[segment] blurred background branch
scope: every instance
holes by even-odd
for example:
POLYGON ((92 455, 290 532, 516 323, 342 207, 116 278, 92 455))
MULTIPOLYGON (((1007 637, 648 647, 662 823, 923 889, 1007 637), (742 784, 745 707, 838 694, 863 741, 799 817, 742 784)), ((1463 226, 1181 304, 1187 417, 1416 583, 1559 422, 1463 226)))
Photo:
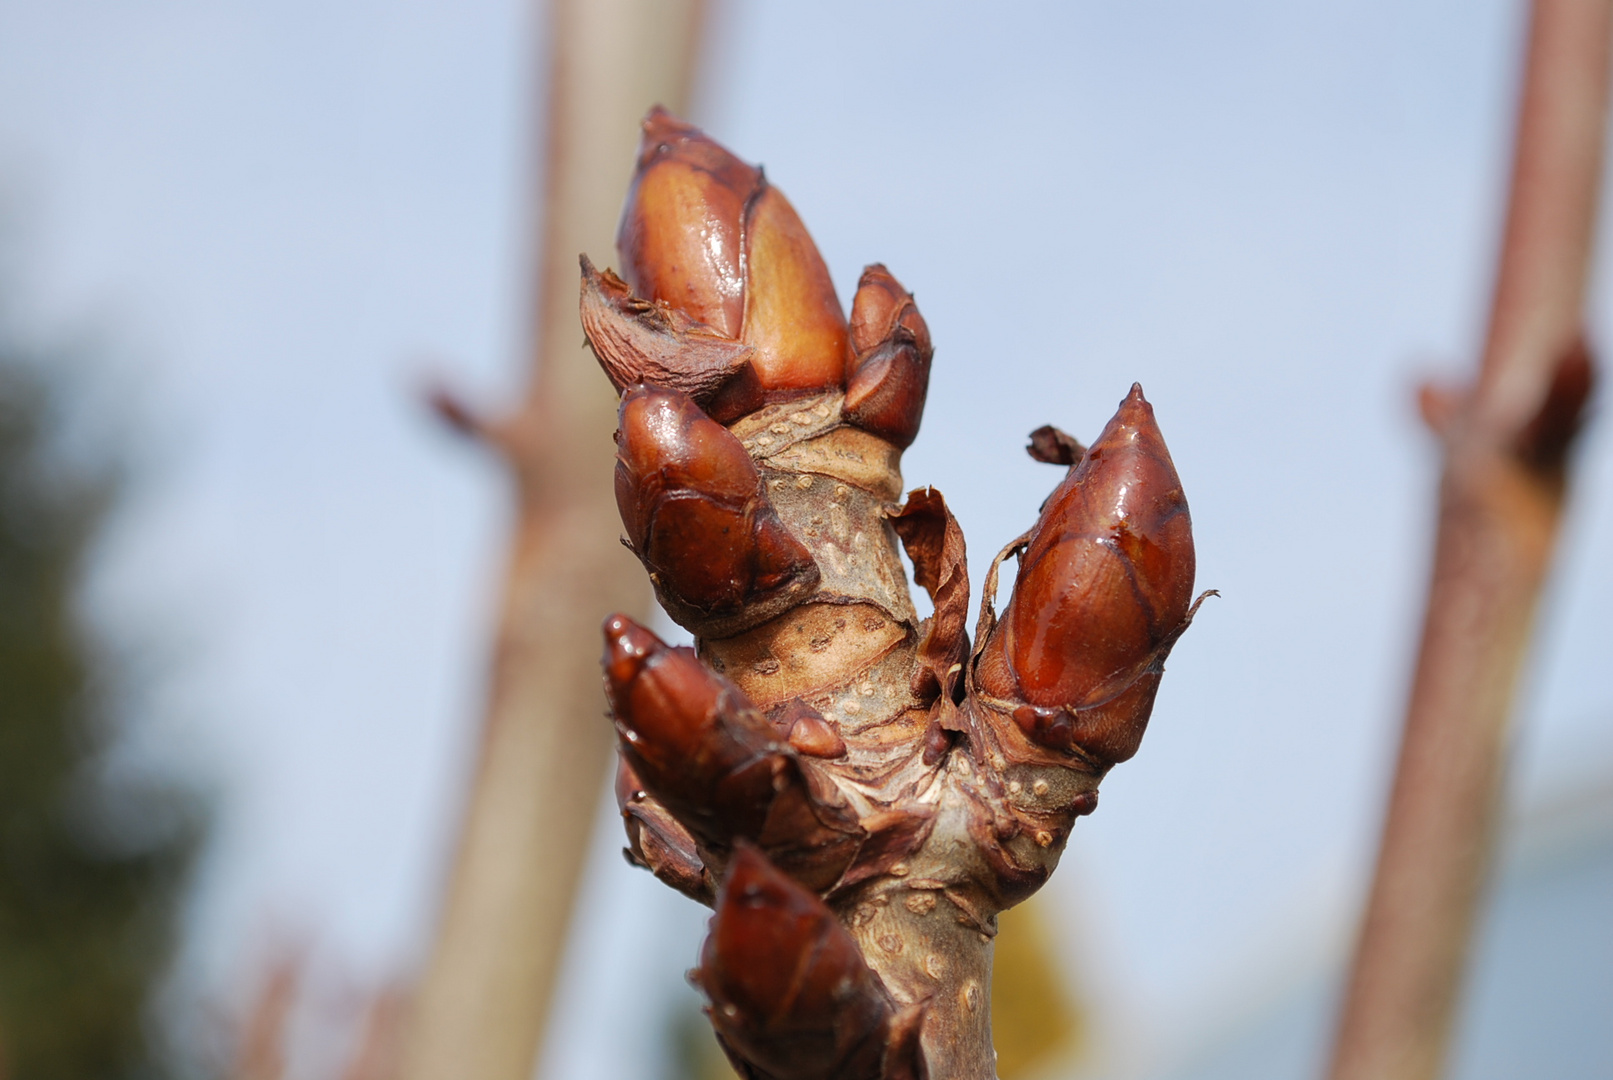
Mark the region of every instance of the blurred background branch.
POLYGON ((1442 1074, 1477 910, 1492 857, 1506 765, 1507 730, 1564 509, 1570 455, 1592 385, 1592 365, 1584 341, 1583 310, 1602 168, 1613 13, 1609 0, 1534 0, 1519 110, 1510 197, 1486 344, 1477 379, 1466 391, 1423 389, 1421 411, 1445 447, 1437 531, 1426 613, 1379 857, 1344 1002, 1330 1074, 1334 1080, 1428 1080, 1442 1074))
POLYGON ((651 598, 632 558, 616 541, 620 530, 613 494, 615 398, 583 345, 576 312, 579 252, 610 266, 620 199, 632 166, 639 119, 652 103, 686 108, 702 32, 703 0, 550 0, 542 182, 534 186, 540 228, 533 295, 533 366, 529 392, 513 415, 467 424, 468 410, 439 397, 439 411, 455 426, 481 433, 508 465, 516 487, 516 516, 477 765, 432 957, 415 999, 402 1072, 410 1080, 472 1075, 480 1080, 528 1080, 537 1057, 610 748, 598 667, 598 626, 605 613, 619 610, 647 616, 651 598))

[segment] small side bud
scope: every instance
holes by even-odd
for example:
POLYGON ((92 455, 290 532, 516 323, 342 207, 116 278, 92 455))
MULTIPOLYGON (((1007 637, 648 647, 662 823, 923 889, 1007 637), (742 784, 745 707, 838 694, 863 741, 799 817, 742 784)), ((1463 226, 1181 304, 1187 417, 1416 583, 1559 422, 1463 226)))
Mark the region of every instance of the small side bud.
POLYGON ((1134 386, 1105 430, 1048 500, 1021 558, 1012 598, 979 657, 975 682, 986 694, 1019 705, 1013 717, 1031 739, 1057 749, 1081 749, 1108 765, 1131 757, 1143 735, 1164 657, 1187 624, 1195 567, 1189 512, 1173 463, 1140 386, 1134 386))
POLYGON ((799 698, 794 698, 774 718, 775 726, 786 733, 789 744, 799 753, 815 758, 832 759, 844 756, 847 751, 846 743, 817 709, 808 705, 799 698))
POLYGON ((910 293, 879 263, 864 269, 853 305, 850 336, 855 353, 845 399, 845 414, 852 423, 905 449, 918 433, 927 392, 933 349, 928 328, 910 293))
POLYGON ((644 121, 638 164, 617 236, 624 275, 635 293, 651 302, 663 302, 721 335, 754 347, 752 358, 709 402, 712 415, 727 423, 767 402, 844 384, 849 351, 846 321, 827 269, 813 241, 783 193, 769 185, 760 170, 746 164, 696 128, 656 108, 644 121))
POLYGON ((715 1029, 731 1049, 775 1080, 880 1080, 884 1070, 885 1044, 895 1011, 880 980, 863 959, 855 941, 821 900, 791 880, 751 845, 738 845, 723 880, 696 979, 711 1002, 710 1014, 715 1029))
POLYGON ((620 403, 615 495, 631 545, 650 572, 662 604, 676 621, 698 634, 719 638, 765 621, 807 595, 818 584, 819 572, 809 552, 785 527, 765 495, 759 471, 739 440, 700 410, 686 395, 643 385, 629 390, 620 403))

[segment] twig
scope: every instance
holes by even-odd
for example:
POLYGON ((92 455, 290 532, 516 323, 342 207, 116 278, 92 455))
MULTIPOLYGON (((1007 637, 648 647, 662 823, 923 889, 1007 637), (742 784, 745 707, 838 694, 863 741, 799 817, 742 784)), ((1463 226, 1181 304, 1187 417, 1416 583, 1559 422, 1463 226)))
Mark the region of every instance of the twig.
POLYGON ((272 957, 245 1020, 231 1070, 232 1080, 283 1080, 286 1072, 286 1036, 290 1018, 296 1005, 303 974, 305 958, 301 948, 286 948, 272 957))
POLYGON ((1425 388, 1422 413, 1444 442, 1444 462, 1434 563, 1420 648, 1378 863, 1338 1029, 1330 1075, 1335 1080, 1428 1080, 1442 1069, 1476 910, 1490 858, 1504 764, 1505 732, 1564 504, 1567 457, 1593 377, 1582 339, 1581 317, 1600 180, 1613 12, 1611 0, 1534 0, 1509 205, 1486 349, 1475 385, 1462 396, 1425 388))

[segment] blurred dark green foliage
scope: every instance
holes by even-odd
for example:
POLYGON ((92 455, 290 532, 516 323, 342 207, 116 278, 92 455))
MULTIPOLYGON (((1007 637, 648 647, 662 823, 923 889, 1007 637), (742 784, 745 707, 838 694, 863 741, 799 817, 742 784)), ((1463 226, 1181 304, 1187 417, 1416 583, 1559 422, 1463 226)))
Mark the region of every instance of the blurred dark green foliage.
POLYGON ((130 685, 128 665, 86 624, 79 601, 87 560, 121 485, 105 447, 99 456, 66 437, 73 414, 58 367, 42 361, 0 326, 0 1080, 142 1080, 168 1075, 152 1014, 173 953, 182 888, 203 820, 193 800, 160 779, 117 777, 137 770, 109 768, 121 692, 130 685))

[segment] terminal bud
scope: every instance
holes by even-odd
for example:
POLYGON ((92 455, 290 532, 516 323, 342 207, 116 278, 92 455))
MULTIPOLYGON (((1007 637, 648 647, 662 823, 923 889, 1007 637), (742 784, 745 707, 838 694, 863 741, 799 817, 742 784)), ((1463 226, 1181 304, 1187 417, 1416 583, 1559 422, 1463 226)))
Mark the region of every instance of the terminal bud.
POLYGON ((717 333, 754 348, 755 353, 708 405, 714 417, 728 423, 770 401, 843 385, 849 354, 847 324, 827 269, 811 237, 783 193, 769 184, 760 169, 747 165, 696 128, 657 108, 645 118, 637 166, 616 240, 625 278, 639 297, 671 306, 717 333))

